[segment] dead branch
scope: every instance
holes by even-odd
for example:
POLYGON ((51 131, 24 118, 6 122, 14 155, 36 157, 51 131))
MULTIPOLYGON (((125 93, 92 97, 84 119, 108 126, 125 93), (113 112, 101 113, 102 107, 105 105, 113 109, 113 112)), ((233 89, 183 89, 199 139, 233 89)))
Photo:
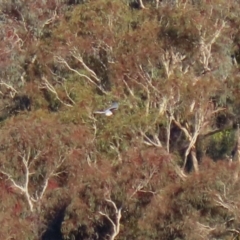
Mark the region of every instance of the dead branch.
POLYGON ((12 182, 13 186, 20 190, 25 196, 26 198, 31 212, 33 212, 34 208, 33 204, 33 200, 29 192, 29 182, 30 170, 30 166, 33 162, 33 161, 37 159, 41 152, 37 152, 37 153, 33 158, 32 162, 30 162, 31 158, 31 150, 29 147, 26 153, 25 151, 23 155, 20 155, 25 171, 25 181, 23 184, 19 183, 16 182, 11 174, 8 173, 3 170, 0 170, 0 172, 4 175, 8 177, 8 181, 9 180, 12 182))
POLYGON ((143 9, 147 9, 146 8, 144 5, 142 0, 138 0, 139 6, 139 8, 143 9))
POLYGON ((11 174, 2 169, 0 170, 0 174, 1 173, 6 176, 16 189, 20 190, 21 193, 25 195, 26 198, 31 212, 35 211, 34 207, 34 203, 36 203, 40 201, 43 197, 46 191, 50 178, 52 177, 60 174, 60 172, 56 172, 63 163, 64 162, 66 158, 62 156, 60 156, 59 160, 49 172, 45 177, 44 183, 43 183, 41 191, 39 195, 36 191, 35 197, 32 195, 31 197, 29 184, 30 179, 29 178, 33 173, 30 172, 31 165, 38 159, 41 153, 41 151, 37 151, 37 153, 33 156, 31 156, 31 148, 28 148, 24 153, 19 155, 22 161, 22 163, 24 167, 24 173, 25 179, 23 183, 17 183, 17 182, 11 174))
POLYGON ((236 210, 234 206, 226 201, 224 201, 220 194, 216 194, 215 197, 216 195, 216 199, 214 200, 217 205, 224 208, 233 213, 235 213, 236 210))
POLYGON ((71 67, 65 59, 59 56, 55 56, 55 60, 59 63, 63 64, 71 71, 75 73, 79 76, 85 78, 89 82, 95 86, 103 93, 106 95, 108 95, 108 93, 102 88, 101 84, 101 80, 97 77, 96 73, 87 66, 84 62, 82 58, 79 54, 72 52, 71 51, 71 55, 80 62, 83 67, 90 75, 90 77, 85 74, 81 73, 75 69, 71 67))
POLYGON ((97 84, 90 78, 86 75, 81 73, 74 69, 70 67, 70 66, 67 62, 67 61, 63 59, 63 58, 59 56, 55 56, 55 60, 59 63, 61 63, 65 65, 69 70, 74 72, 81 77, 83 77, 87 79, 88 81, 97 86, 97 84))
POLYGON ((222 21, 221 25, 220 26, 214 33, 210 38, 211 39, 206 39, 206 31, 203 31, 201 26, 198 27, 200 38, 200 43, 199 41, 200 49, 199 47, 200 55, 200 62, 203 66, 204 70, 204 72, 209 71, 211 71, 210 64, 212 56, 212 51, 211 53, 212 47, 212 46, 216 41, 222 31, 225 27, 226 25, 226 21, 222 21))
POLYGON ((10 85, 5 82, 2 80, 0 81, 0 85, 2 85, 6 87, 9 92, 9 93, 12 99, 13 98, 14 98, 17 93, 17 90, 10 85))
POLYGON ((79 61, 77 62, 80 62, 83 67, 90 75, 97 83, 101 83, 101 81, 97 76, 95 72, 87 66, 83 60, 82 56, 78 53, 76 49, 74 48, 75 49, 71 51, 71 55, 77 60, 79 61))
POLYGON ((183 61, 186 57, 186 55, 184 55, 179 52, 175 52, 172 47, 170 50, 163 50, 163 54, 161 56, 161 60, 165 70, 167 78, 168 78, 174 73, 175 69, 177 69, 184 74, 185 74, 188 72, 189 66, 183 68, 183 61))
POLYGON ((109 198, 105 198, 105 202, 106 201, 111 204, 115 211, 115 220, 111 219, 111 217, 106 213, 101 212, 103 211, 99 211, 99 215, 100 213, 101 215, 106 217, 109 221, 111 224, 113 228, 113 232, 110 236, 109 240, 114 240, 116 238, 120 231, 120 221, 122 216, 121 214, 122 208, 117 208, 116 204, 109 198))
POLYGON ((155 194, 155 192, 147 190, 148 191, 141 190, 148 185, 154 175, 157 171, 158 170, 154 168, 154 169, 151 170, 148 176, 146 176, 146 179, 140 181, 140 183, 136 186, 134 191, 129 198, 130 199, 138 192, 142 191, 143 192, 152 192, 150 193, 155 194))
POLYGON ((21 39, 17 33, 17 31, 14 27, 13 34, 8 40, 10 42, 11 42, 12 47, 11 50, 17 46, 18 50, 22 52, 23 52, 23 49, 22 49, 24 41, 23 42, 22 37, 21 39))
MULTIPOLYGON (((163 112, 165 112, 167 116, 168 121, 167 122, 167 133, 166 146, 168 154, 170 151, 170 141, 171 127, 172 123, 175 118, 174 117, 174 113, 176 109, 177 105, 180 100, 180 96, 179 91, 177 93, 177 97, 174 97, 176 94, 174 94, 173 87, 172 89, 171 87, 169 96, 164 96, 162 100, 163 110, 163 112)), ((179 123, 174 122, 177 124, 179 123)))
POLYGON ((21 12, 16 9, 20 15, 21 16, 23 25, 26 32, 28 32, 27 25, 24 17, 21 12))
POLYGON ((216 229, 216 227, 211 227, 207 225, 203 224, 199 222, 196 222, 196 231, 201 235, 203 239, 207 239, 210 233, 216 229))
POLYGON ((65 92, 68 98, 72 103, 72 104, 68 104, 61 100, 56 90, 53 86, 51 83, 50 85, 50 83, 44 75, 42 78, 43 82, 42 83, 41 88, 47 89, 52 93, 55 95, 56 99, 57 99, 64 105, 68 107, 73 107, 73 105, 71 105, 75 103, 70 97, 68 92, 67 91, 66 87, 64 87, 65 92))
POLYGON ((94 142, 96 138, 97 132, 97 125, 96 124, 97 120, 94 116, 92 112, 93 112, 91 109, 87 108, 88 115, 89 119, 93 121, 92 126, 92 127, 94 131, 94 136, 91 142, 94 142))
POLYGON ((51 24, 57 17, 57 10, 56 12, 57 8, 55 8, 54 12, 52 17, 51 17, 44 22, 42 26, 42 28, 43 30, 45 26, 51 24))
POLYGON ((147 145, 152 146, 159 148, 163 147, 162 146, 162 144, 158 137, 156 133, 153 135, 153 139, 149 138, 141 129, 140 132, 143 138, 143 142, 147 145))
POLYGON ((136 98, 136 97, 133 91, 129 86, 125 80, 123 78, 123 82, 131 96, 135 98, 136 98))
POLYGON ((56 172, 61 166, 65 161, 66 159, 66 157, 61 156, 60 155, 59 160, 52 169, 47 175, 45 179, 43 187, 39 195, 37 192, 36 195, 35 199, 32 199, 36 202, 42 199, 43 196, 47 188, 50 178, 54 176, 58 176, 59 174, 63 173, 63 171, 59 172, 56 172))
POLYGON ((110 143, 110 148, 117 152, 118 160, 120 162, 122 162, 122 157, 120 149, 120 146, 119 139, 115 139, 115 143, 110 143))
POLYGON ((203 101, 203 103, 198 103, 197 107, 194 101, 194 105, 190 108, 190 112, 194 112, 192 111, 195 110, 194 117, 193 130, 191 131, 188 126, 188 124, 187 123, 184 127, 179 121, 178 122, 174 116, 172 117, 172 121, 182 130, 189 142, 188 145, 187 149, 185 150, 183 167, 182 168, 184 171, 187 162, 187 158, 190 154, 192 158, 193 164, 196 172, 198 169, 198 167, 195 150, 195 146, 197 139, 201 132, 208 123, 209 120, 214 113, 225 109, 220 109, 214 110, 208 105, 212 103, 210 102, 205 102, 205 106, 203 101))

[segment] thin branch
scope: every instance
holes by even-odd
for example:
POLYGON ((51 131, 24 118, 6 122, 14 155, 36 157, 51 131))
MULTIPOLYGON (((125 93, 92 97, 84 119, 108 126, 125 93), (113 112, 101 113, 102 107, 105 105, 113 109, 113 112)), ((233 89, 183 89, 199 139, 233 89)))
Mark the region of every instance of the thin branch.
POLYGON ((217 202, 218 206, 220 206, 224 208, 233 213, 235 212, 234 206, 233 206, 230 204, 224 201, 220 195, 221 194, 218 194, 214 195, 218 198, 214 200, 216 204, 217 202))
POLYGON ((74 72, 81 77, 83 77, 87 79, 88 81, 97 86, 97 84, 90 78, 86 75, 81 73, 75 69, 71 68, 67 62, 67 61, 62 58, 63 57, 57 56, 54 58, 58 61, 56 62, 63 63, 69 70, 74 72))
MULTIPOLYGON (((153 177, 154 175, 157 171, 156 169, 152 169, 152 170, 147 178, 139 183, 134 191, 129 198, 130 200, 137 192, 141 191, 144 192, 142 189, 147 186, 153 177)), ((149 191, 145 191, 145 192, 149 192, 153 193, 155 192, 149 191)))
POLYGON ((140 132, 143 137, 144 138, 147 140, 144 140, 144 143, 148 145, 157 147, 158 148, 162 147, 161 141, 159 139, 155 133, 153 137, 154 141, 149 138, 141 129, 140 132))
MULTIPOLYGON (((32 211, 33 213, 34 208, 32 199, 29 193, 29 175, 31 174, 29 170, 30 165, 31 165, 30 161, 31 155, 31 150, 29 147, 26 153, 25 151, 24 154, 20 155, 23 164, 25 169, 25 181, 23 185, 19 184, 14 180, 12 175, 2 170, 0 170, 1 173, 8 177, 8 178, 16 188, 20 190, 25 196, 29 205, 31 213, 32 211)), ((37 153, 33 158, 32 162, 33 161, 37 158, 39 153, 37 153)))
POLYGON ((13 98, 14 98, 17 93, 17 90, 10 85, 5 82, 2 80, 1 79, 0 85, 2 85, 6 87, 9 91, 9 93, 12 99, 13 98))
POLYGON ((60 156, 59 161, 58 161, 45 179, 40 195, 35 197, 31 196, 29 191, 29 176, 33 173, 30 173, 30 167, 33 162, 38 159, 39 155, 40 155, 41 151, 37 151, 37 153, 33 156, 31 156, 32 150, 31 152, 31 148, 28 148, 23 154, 19 155, 22 161, 22 163, 24 167, 24 175, 25 179, 24 183, 21 184, 16 182, 11 174, 4 171, 5 170, 0 170, 0 174, 1 173, 7 177, 13 185, 15 187, 20 190, 21 193, 25 195, 26 198, 31 212, 35 211, 34 210, 34 203, 35 203, 42 199, 43 196, 47 188, 49 181, 50 177, 60 173, 56 173, 56 171, 62 164, 65 160, 66 158, 62 156, 60 156))
POLYGON ((116 151, 117 153, 119 162, 122 162, 122 156, 120 152, 120 146, 119 139, 114 140, 117 142, 115 143, 110 143, 110 148, 116 151))
POLYGON ((123 82, 131 96, 135 98, 136 98, 134 92, 133 91, 129 86, 125 80, 123 78, 123 82))
POLYGON ((24 193, 25 191, 24 187, 21 186, 16 183, 12 176, 8 173, 2 170, 0 170, 0 172, 4 175, 8 177, 8 180, 10 180, 14 186, 15 187, 24 193))
POLYGON ((46 25, 48 25, 54 21, 57 17, 57 10, 56 12, 57 8, 55 8, 53 15, 53 16, 45 21, 42 26, 42 30, 46 25))
POLYGON ((108 95, 108 93, 104 90, 100 84, 101 82, 99 78, 97 78, 95 72, 94 72, 89 68, 86 65, 82 59, 82 62, 80 56, 78 59, 76 55, 72 56, 77 59, 77 60, 84 63, 83 66, 87 67, 85 69, 85 70, 89 69, 88 73, 89 72, 91 73, 91 77, 92 77, 95 79, 93 80, 88 76, 85 74, 81 73, 75 69, 70 66, 66 60, 59 56, 55 56, 55 60, 59 63, 61 63, 65 65, 69 70, 77 74, 77 75, 86 79, 92 84, 97 87, 100 91, 106 95, 108 95))
MULTIPOLYGON (((42 87, 43 88, 47 89, 55 95, 56 99, 57 99, 64 105, 68 107, 73 107, 73 105, 65 103, 65 102, 60 99, 56 90, 53 86, 46 78, 46 77, 43 76, 42 79, 43 80, 42 87)), ((67 92, 67 95, 71 102, 74 103, 74 102, 69 96, 67 92)), ((66 92, 66 87, 65 90, 66 92)))
POLYGON ((90 76, 94 78, 96 82, 101 83, 101 81, 97 76, 95 72, 87 66, 83 60, 82 56, 78 53, 77 52, 75 49, 73 52, 72 50, 72 55, 75 59, 79 61, 85 70, 89 73, 90 73, 90 76))

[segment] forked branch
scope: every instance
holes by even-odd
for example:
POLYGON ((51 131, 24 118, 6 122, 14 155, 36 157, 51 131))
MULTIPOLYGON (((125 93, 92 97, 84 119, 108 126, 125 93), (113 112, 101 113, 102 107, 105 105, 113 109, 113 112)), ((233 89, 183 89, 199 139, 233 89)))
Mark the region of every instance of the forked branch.
POLYGON ((110 236, 109 240, 114 240, 116 238, 120 231, 120 222, 122 215, 121 216, 122 208, 117 208, 116 204, 109 198, 105 198, 105 202, 106 201, 111 204, 111 206, 114 208, 115 218, 114 220, 109 216, 110 215, 101 211, 99 211, 99 215, 100 213, 101 215, 106 217, 109 221, 111 224, 113 228, 113 232, 110 236))
POLYGON ((22 194, 24 194, 28 203, 31 212, 35 211, 34 203, 36 203, 40 201, 43 197, 46 191, 49 181, 50 178, 59 174, 59 172, 56 172, 63 163, 66 160, 61 155, 59 159, 53 167, 45 177, 45 179, 41 187, 40 195, 36 191, 35 198, 30 192, 30 175, 35 174, 31 172, 34 170, 31 167, 34 163, 39 157, 41 153, 41 151, 37 151, 35 155, 33 157, 31 148, 28 148, 24 153, 19 155, 21 159, 22 164, 24 168, 24 180, 21 184, 17 181, 16 181, 12 174, 7 172, 4 168, 4 165, 1 170, 0 168, 0 173, 7 177, 8 180, 12 183, 13 187, 14 187, 19 190, 22 194))
POLYGON ((14 88, 9 84, 8 84, 2 80, 0 81, 0 85, 4 86, 8 91, 10 96, 12 97, 10 98, 14 98, 17 93, 17 90, 14 88))
POLYGON ((31 150, 30 148, 22 155, 20 155, 21 160, 24 167, 25 173, 25 179, 24 183, 17 183, 14 179, 12 175, 3 170, 0 170, 0 172, 4 175, 8 177, 8 180, 10 180, 14 187, 18 189, 24 194, 26 198, 31 212, 33 212, 34 208, 33 204, 33 200, 29 192, 29 177, 31 173, 30 172, 30 167, 33 162, 33 161, 37 159, 40 153, 38 151, 31 161, 31 150))
POLYGON ((89 82, 95 86, 103 93, 107 95, 107 93, 103 88, 101 85, 101 80, 97 77, 96 73, 85 64, 80 54, 76 53, 76 51, 72 51, 71 53, 72 57, 73 57, 81 63, 81 65, 84 69, 89 75, 89 76, 83 73, 82 73, 75 69, 71 67, 67 61, 63 58, 60 56, 55 56, 55 60, 59 63, 63 64, 71 71, 75 73, 79 76, 86 79, 89 82))
POLYGON ((59 96, 56 90, 52 84, 48 81, 46 77, 43 76, 42 78, 43 82, 42 83, 41 88, 44 88, 48 90, 55 95, 56 99, 58 100, 64 105, 68 107, 73 107, 72 103, 73 104, 75 103, 71 98, 65 86, 64 87, 65 92, 67 97, 70 101, 72 104, 65 103, 59 96))

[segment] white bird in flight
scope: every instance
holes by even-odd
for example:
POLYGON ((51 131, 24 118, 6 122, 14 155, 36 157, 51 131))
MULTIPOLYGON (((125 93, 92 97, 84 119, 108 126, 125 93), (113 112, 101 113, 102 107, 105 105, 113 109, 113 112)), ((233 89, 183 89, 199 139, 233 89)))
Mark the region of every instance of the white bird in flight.
POLYGON ((104 110, 100 111, 96 111, 93 113, 98 114, 105 114, 105 116, 111 116, 113 113, 113 111, 118 109, 119 105, 117 102, 113 102, 111 106, 108 108, 104 110))

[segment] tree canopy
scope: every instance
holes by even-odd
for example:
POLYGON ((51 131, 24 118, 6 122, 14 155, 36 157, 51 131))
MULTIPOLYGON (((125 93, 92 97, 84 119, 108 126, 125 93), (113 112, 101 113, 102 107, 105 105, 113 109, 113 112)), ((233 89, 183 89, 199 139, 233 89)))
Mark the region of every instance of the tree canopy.
POLYGON ((95 240, 134 239, 164 240, 183 239, 199 240, 204 239, 240 239, 239 216, 240 135, 239 131, 240 115, 240 80, 239 69, 240 59, 239 2, 232 0, 180 0, 176 1, 142 0, 64 0, 60 1, 54 0, 1 0, 0 5, 1 16, 0 21, 0 67, 0 159, 1 239, 40 239, 44 240, 91 239, 95 240), (110 116, 94 113, 109 107, 115 101, 120 107, 110 116))

